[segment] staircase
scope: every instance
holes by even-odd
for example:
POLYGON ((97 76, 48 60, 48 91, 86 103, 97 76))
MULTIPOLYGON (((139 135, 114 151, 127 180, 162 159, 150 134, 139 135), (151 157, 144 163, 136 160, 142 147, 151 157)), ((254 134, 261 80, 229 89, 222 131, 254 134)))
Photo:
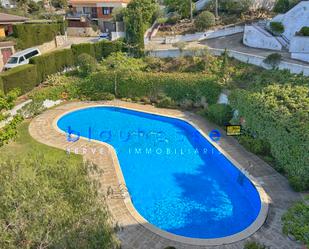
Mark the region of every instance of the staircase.
POLYGON ((287 38, 287 37, 282 34, 281 36, 276 37, 276 38, 280 43, 283 47, 284 48, 288 50, 290 45, 290 42, 287 38))

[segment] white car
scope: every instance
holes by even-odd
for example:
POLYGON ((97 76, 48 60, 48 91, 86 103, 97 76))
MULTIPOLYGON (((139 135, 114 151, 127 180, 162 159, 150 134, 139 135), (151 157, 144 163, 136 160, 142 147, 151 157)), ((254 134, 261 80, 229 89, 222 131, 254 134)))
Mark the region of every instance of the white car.
POLYGON ((38 48, 31 48, 21 51, 18 52, 11 56, 10 57, 7 62, 4 66, 4 70, 7 70, 16 67, 20 65, 29 64, 29 59, 35 56, 37 56, 41 54, 38 48))

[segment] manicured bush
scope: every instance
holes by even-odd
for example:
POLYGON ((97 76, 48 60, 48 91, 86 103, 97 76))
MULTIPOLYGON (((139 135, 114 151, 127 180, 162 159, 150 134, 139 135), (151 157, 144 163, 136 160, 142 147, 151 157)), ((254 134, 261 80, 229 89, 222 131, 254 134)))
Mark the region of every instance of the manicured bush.
POLYGON ((90 55, 98 60, 98 61, 114 52, 121 51, 124 49, 123 41, 122 40, 112 41, 114 42, 104 40, 99 42, 93 43, 89 43, 73 44, 71 47, 75 60, 81 54, 85 53, 90 55))
POLYGON ((13 36, 17 38, 17 47, 21 49, 23 49, 43 44, 44 43, 50 41, 54 39, 56 35, 61 34, 63 35, 65 31, 64 25, 66 25, 62 22, 58 22, 60 23, 36 24, 17 24, 13 26, 13 36))
POLYGON ((215 25, 216 23, 214 14, 208 11, 204 11, 198 15, 195 21, 195 25, 197 29, 197 30, 202 31, 211 27, 215 25))
POLYGON ((299 202, 295 204, 290 208, 288 210, 282 217, 283 225, 283 233, 287 235, 291 235, 295 237, 295 239, 303 242, 308 248, 309 244, 309 207, 308 203, 304 202, 299 202))
POLYGON ((298 35, 305 36, 309 36, 309 27, 305 26, 306 27, 302 27, 300 31, 299 30, 298 35))
POLYGON ((305 86, 277 85, 271 85, 258 92, 251 92, 243 90, 235 90, 230 96, 231 106, 235 109, 239 110, 239 117, 244 117, 244 129, 249 130, 259 138, 269 143, 271 155, 275 158, 277 163, 284 171, 295 190, 309 190, 309 125, 309 103, 308 99, 309 93, 309 88, 305 86))
POLYGON ((282 55, 278 53, 273 53, 269 55, 264 59, 264 63, 268 64, 269 65, 273 68, 276 68, 280 63, 282 59, 282 55))
MULTIPOLYGON (((206 79, 202 75, 196 74, 180 73, 176 74, 168 73, 156 73, 132 72, 129 75, 123 74, 118 79, 118 88, 117 92, 119 98, 130 97, 130 98, 137 97, 142 98, 146 96, 154 100, 158 99, 162 93, 169 97, 174 101, 178 103, 186 99, 189 99, 193 101, 199 101, 203 97, 211 104, 216 103, 218 97, 222 88, 213 80, 206 79)), ((80 95, 83 96, 90 97, 96 92, 105 92, 114 93, 114 75, 108 72, 99 72, 92 75, 87 79, 80 83, 80 95)))
POLYGON ((15 88, 19 88, 21 91, 21 93, 25 93, 31 90, 38 84, 37 77, 37 67, 34 65, 29 64, 27 65, 22 65, 1 73, 0 77, 3 85, 3 89, 4 93, 8 93, 11 90, 15 88))
POLYGON ((270 28, 272 32, 276 35, 279 35, 283 33, 285 29, 284 28, 283 24, 280 22, 270 22, 270 28))
POLYGON ((95 50, 95 44, 91 43, 82 43, 80 44, 72 44, 71 48, 73 52, 74 58, 77 59, 79 55, 84 54, 84 53, 88 54, 94 58, 96 57, 95 50))
POLYGON ((123 40, 120 39, 112 42, 110 41, 105 41, 105 40, 98 42, 94 44, 95 50, 95 58, 99 61, 103 58, 105 58, 111 54, 117 52, 123 51, 124 49, 124 44, 123 40))
POLYGON ((223 104, 212 104, 214 105, 210 105, 207 112, 207 117, 212 121, 221 126, 228 124, 230 120, 231 120, 233 116, 232 109, 229 105, 223 104))
POLYGON ((72 50, 70 49, 62 49, 64 50, 59 50, 34 57, 30 59, 30 63, 36 65, 37 67, 37 82, 41 82, 47 78, 47 76, 53 74, 57 72, 61 72, 64 68, 71 67, 74 63, 72 50))
POLYGON ((30 64, 19 66, 2 73, 0 76, 0 92, 2 91, 6 93, 15 88, 20 88, 22 94, 29 91, 46 79, 50 75, 58 72, 62 72, 65 68, 74 66, 77 62, 77 58, 81 53, 85 53, 100 59, 107 56, 113 52, 123 50, 123 41, 114 41, 116 42, 105 41, 94 43, 72 45, 72 49, 67 49, 59 50, 34 57, 30 59, 30 64))

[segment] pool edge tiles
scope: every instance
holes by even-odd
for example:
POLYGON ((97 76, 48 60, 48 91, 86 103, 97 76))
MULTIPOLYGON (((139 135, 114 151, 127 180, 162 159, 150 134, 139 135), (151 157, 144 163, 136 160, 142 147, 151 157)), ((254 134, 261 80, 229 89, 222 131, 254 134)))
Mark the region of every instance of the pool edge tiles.
MULTIPOLYGON (((249 180, 253 184, 259 195, 261 203, 260 211, 257 217, 250 226, 240 232, 225 237, 206 239, 193 238, 177 235, 160 229, 150 223, 138 213, 131 201, 129 196, 124 200, 127 208, 136 221, 155 233, 163 237, 177 241, 194 245, 220 245, 241 240, 249 236, 259 229, 259 228, 264 222, 266 218, 268 210, 268 198, 266 194, 259 184, 251 176, 247 176, 249 180)), ((226 159, 237 169, 240 171, 242 167, 232 158, 217 145, 210 141, 205 133, 190 120, 182 117, 168 115, 156 112, 142 110, 120 106, 116 106, 117 107, 141 113, 170 118, 183 121, 190 125, 196 130, 214 147, 223 154, 226 159)), ((78 108, 74 108, 59 115, 54 120, 53 127, 60 132, 65 133, 58 127, 57 123, 60 119, 69 113, 79 110, 94 107, 115 107, 115 106, 105 105, 99 105, 91 104, 78 108)), ((108 146, 113 151, 112 155, 116 172, 118 177, 119 184, 125 184, 125 181, 121 167, 118 162, 118 158, 112 146, 102 142, 94 141, 92 142, 101 143, 108 146)))

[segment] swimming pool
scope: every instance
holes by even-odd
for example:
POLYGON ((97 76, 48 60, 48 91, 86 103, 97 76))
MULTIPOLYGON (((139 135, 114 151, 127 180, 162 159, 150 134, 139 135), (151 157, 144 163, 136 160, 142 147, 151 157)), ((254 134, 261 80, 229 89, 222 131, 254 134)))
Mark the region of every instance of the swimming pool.
POLYGON ((133 205, 140 215, 153 225, 165 231, 173 234, 191 238, 208 239, 221 238, 239 233, 250 226, 257 218, 261 209, 261 200, 258 192, 250 180, 244 175, 197 130, 191 125, 183 120, 115 107, 92 107, 71 112, 60 118, 57 123, 58 127, 63 131, 79 135, 86 138, 106 142, 115 148, 133 205))

